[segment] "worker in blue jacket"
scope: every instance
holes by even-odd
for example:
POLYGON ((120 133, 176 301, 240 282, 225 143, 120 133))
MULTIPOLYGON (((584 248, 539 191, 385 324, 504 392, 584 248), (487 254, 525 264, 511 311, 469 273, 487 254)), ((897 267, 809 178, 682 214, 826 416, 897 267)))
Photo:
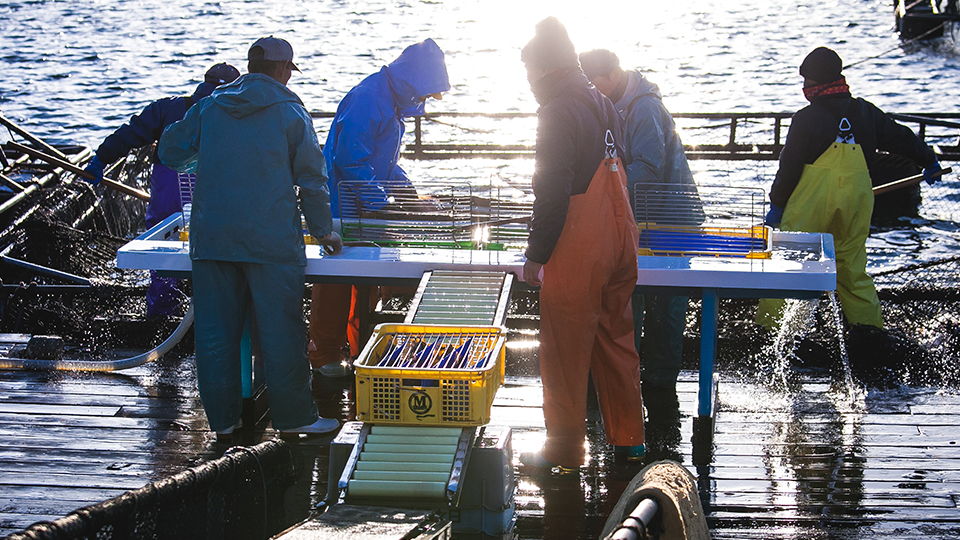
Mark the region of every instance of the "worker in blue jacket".
MULTIPOLYGON (((626 174, 637 221, 672 226, 696 226, 705 221, 697 187, 687 161, 683 146, 671 115, 664 105, 658 86, 645 77, 638 70, 624 71, 614 53, 603 48, 579 54, 581 69, 594 86, 611 100, 625 120, 626 174), (657 194, 648 198, 643 196, 643 190, 654 190, 657 194)), ((679 443, 679 407, 676 385, 681 366, 683 338, 688 300, 686 296, 655 294, 633 294, 633 306, 636 346, 642 361, 642 390, 647 411, 647 437, 652 447, 661 442, 671 445, 679 443)))
MULTIPOLYGON (((332 210, 335 217, 340 213, 338 185, 343 180, 372 182, 385 181, 409 183, 406 174, 398 164, 402 139, 405 129, 403 118, 425 114, 425 100, 429 97, 441 99, 442 93, 451 89, 442 51, 431 38, 422 42, 407 47, 397 59, 366 78, 348 92, 339 104, 330 128, 323 151, 327 163, 332 210)), ((382 201, 386 204, 386 192, 382 201)))
MULTIPOLYGON (((105 167, 124 157, 131 151, 157 142, 166 127, 182 119, 186 113, 196 102, 209 95, 217 86, 234 81, 240 74, 236 68, 226 63, 219 63, 208 69, 204 76, 204 80, 190 96, 166 97, 153 102, 106 138, 98 148, 94 157, 85 169, 94 175, 93 184, 97 186, 103 177, 105 167)), ((152 157, 153 165, 150 183, 150 199, 146 211, 145 224, 148 229, 175 213, 182 210, 177 172, 161 164, 154 153, 152 157)), ((159 277, 151 270, 151 283, 146 294, 147 316, 171 315, 177 312, 180 302, 176 279, 159 277)))
POLYGON ((240 346, 246 314, 252 314, 254 338, 260 343, 273 427, 286 434, 317 434, 336 430, 338 420, 319 418, 312 396, 302 307, 306 260, 301 214, 311 235, 334 256, 343 248, 339 235, 332 228, 324 162, 311 118, 300 99, 286 85, 297 66, 293 62, 293 49, 287 41, 271 36, 257 40, 248 51, 248 73, 190 109, 184 119, 170 126, 160 139, 159 156, 163 163, 180 171, 196 169, 190 237, 195 316, 197 378, 201 399, 210 425, 219 438, 230 437, 240 425, 242 396, 240 346))
MULTIPOLYGON (((364 209, 377 210, 388 204, 391 190, 406 189, 416 192, 398 162, 404 130, 403 118, 424 114, 426 98, 438 99, 451 88, 442 50, 431 38, 421 42, 408 46, 397 59, 366 78, 347 93, 340 103, 330 128, 323 151, 328 171, 331 209, 335 218, 341 216, 340 182, 345 181, 358 181, 366 184, 361 196, 364 209)), ((352 356, 357 356, 360 347, 356 305, 357 289, 349 285, 319 284, 313 286, 312 301, 314 306, 324 306, 323 310, 312 309, 310 329, 312 344, 310 354, 312 366, 327 377, 340 377, 348 373, 341 350, 349 340, 352 356)))

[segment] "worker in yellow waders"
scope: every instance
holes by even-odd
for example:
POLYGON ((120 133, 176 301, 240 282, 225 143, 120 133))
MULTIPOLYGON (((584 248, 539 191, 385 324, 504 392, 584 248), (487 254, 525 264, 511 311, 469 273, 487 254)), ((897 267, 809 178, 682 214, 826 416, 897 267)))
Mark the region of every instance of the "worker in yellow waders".
POLYGON ((576 52, 562 24, 552 17, 538 23, 535 37, 524 47, 521 55, 534 96, 540 104, 537 133, 533 215, 523 274, 525 283, 540 287, 540 370, 543 387, 543 413, 548 436, 542 451, 521 453, 520 460, 524 467, 577 469, 584 463, 588 377, 593 377, 607 439, 618 457, 636 461, 644 458, 644 430, 640 383, 639 358, 634 345, 631 295, 636 285, 638 232, 627 196, 624 167, 616 157, 615 148, 622 150, 622 122, 613 104, 590 84, 580 69, 576 52))
MULTIPOLYGON (((935 153, 908 128, 899 124, 867 100, 852 97, 843 75, 841 58, 833 50, 821 46, 810 53, 800 66, 800 73, 804 78, 804 95, 812 103, 794 115, 781 156, 779 170, 770 192, 771 206, 765 223, 789 231, 831 233, 834 241, 837 269, 837 291, 846 321, 851 324, 883 327, 880 305, 873 281, 866 273, 866 243, 874 203, 870 171, 878 149, 899 154, 924 167, 924 177, 932 184, 940 168, 935 153)), ((756 322, 772 329, 778 326, 783 300, 761 300, 756 322)))

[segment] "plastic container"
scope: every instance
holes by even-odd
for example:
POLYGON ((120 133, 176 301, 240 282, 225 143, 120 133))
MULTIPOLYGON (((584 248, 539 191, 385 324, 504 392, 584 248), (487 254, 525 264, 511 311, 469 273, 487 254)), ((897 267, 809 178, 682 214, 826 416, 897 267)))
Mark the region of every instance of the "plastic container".
POLYGON ((451 426, 478 426, 489 422, 491 405, 497 390, 504 379, 505 341, 506 329, 498 326, 469 326, 382 324, 377 326, 372 336, 354 364, 357 378, 357 419, 374 424, 385 424, 451 426))

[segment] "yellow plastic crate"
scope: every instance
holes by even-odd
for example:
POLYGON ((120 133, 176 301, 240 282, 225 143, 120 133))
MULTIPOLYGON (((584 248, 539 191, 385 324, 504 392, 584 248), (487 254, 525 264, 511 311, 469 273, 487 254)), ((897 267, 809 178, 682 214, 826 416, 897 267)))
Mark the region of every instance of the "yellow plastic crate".
POLYGON ((380 324, 354 364, 357 378, 357 415, 359 420, 375 424, 458 426, 477 426, 489 423, 491 406, 496 392, 504 379, 506 329, 498 326, 468 326, 380 324))

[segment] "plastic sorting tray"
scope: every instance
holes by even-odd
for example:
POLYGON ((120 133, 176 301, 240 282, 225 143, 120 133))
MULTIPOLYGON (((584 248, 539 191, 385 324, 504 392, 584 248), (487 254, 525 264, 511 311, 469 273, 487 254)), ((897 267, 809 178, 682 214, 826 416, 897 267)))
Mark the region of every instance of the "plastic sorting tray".
POLYGON ((496 392, 504 378, 505 343, 506 329, 500 326, 458 326, 402 324, 380 324, 354 364, 357 378, 357 416, 359 420, 375 424, 477 426, 489 423, 491 406, 496 392))
POLYGON ((676 256, 710 256, 721 257, 770 258, 772 251, 772 235, 769 227, 761 225, 743 228, 699 226, 695 227, 673 226, 666 226, 644 223, 639 225, 639 255, 676 256))

